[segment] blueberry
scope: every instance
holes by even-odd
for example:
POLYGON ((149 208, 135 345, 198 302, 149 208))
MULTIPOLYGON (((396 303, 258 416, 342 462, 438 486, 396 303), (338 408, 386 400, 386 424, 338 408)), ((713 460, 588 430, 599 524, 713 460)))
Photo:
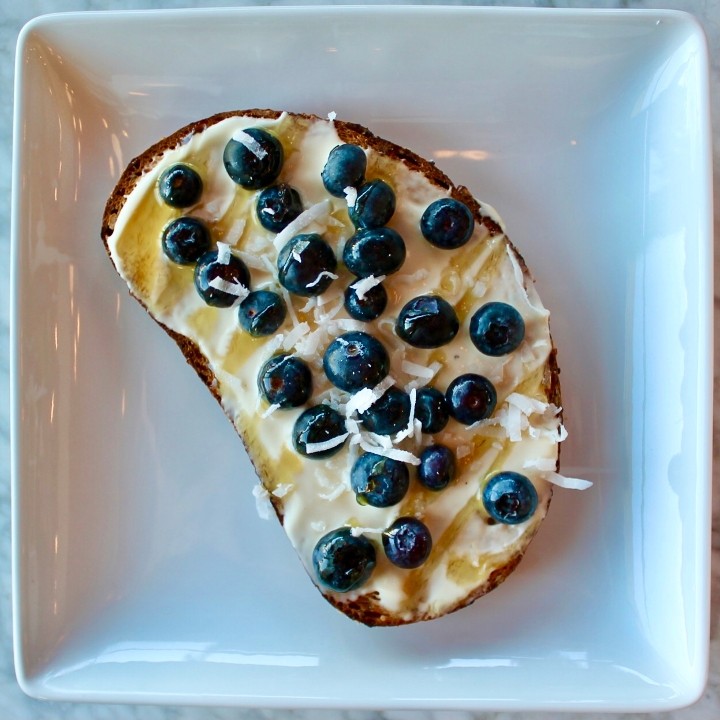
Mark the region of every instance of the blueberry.
POLYGON ((459 322, 454 309, 449 303, 440 296, 433 295, 417 296, 408 302, 401 310, 396 323, 396 331, 398 336, 415 347, 424 348, 434 348, 439 347, 451 341, 459 331, 459 322))
POLYGON ((447 402, 443 393, 434 388, 428 387, 424 387, 417 391, 416 398, 415 417, 420 421, 423 433, 433 434, 439 432, 444 429, 449 420, 449 414, 447 402))
POLYGON ((161 198, 167 205, 177 208, 186 208, 195 204, 199 201, 203 188, 203 182, 198 172, 188 165, 181 163, 177 163, 166 169, 161 175, 158 182, 158 191, 161 198))
POLYGON ((525 325, 522 317, 518 311, 512 306, 502 302, 491 302, 484 305, 474 313, 471 319, 469 331, 472 342, 482 353, 491 356, 502 356, 515 350, 522 342, 525 332, 525 325))
POLYGON ((337 261, 331 246, 316 233, 298 235, 290 239, 281 249, 277 260, 278 274, 279 281, 288 291, 301 296, 309 297, 321 295, 334 280, 328 273, 334 273, 337 267, 337 261))
POLYGON ((426 487, 431 490, 441 490, 448 486, 455 475, 455 456, 451 449, 441 444, 427 446, 420 455, 420 464, 417 468, 418 480, 426 487))
POLYGON ((408 426, 411 402, 408 394, 397 387, 390 387, 383 395, 368 408, 365 412, 361 413, 360 418, 365 428, 371 432, 381 435, 390 435, 404 429, 408 426))
POLYGON ((376 552, 373 543, 362 535, 354 536, 350 528, 340 528, 324 535, 317 543, 312 554, 313 567, 318 581, 327 588, 337 592, 347 592, 361 586, 369 579, 376 565, 376 552))
POLYGON ((475 374, 469 373, 457 377, 446 390, 446 398, 451 416, 465 425, 469 425, 477 421, 489 418, 494 411, 497 400, 496 390, 492 384, 486 377, 475 374))
POLYGON ((388 184, 381 180, 373 180, 361 186, 357 192, 357 197, 353 206, 349 208, 349 216, 356 228, 377 228, 385 226, 395 212, 396 200, 394 191, 388 184))
POLYGON ((432 538, 429 530, 425 524, 418 519, 413 517, 402 516, 396 519, 390 527, 382 533, 382 539, 383 547, 388 560, 398 567, 405 569, 413 569, 419 567, 427 560, 432 548, 432 538))
POLYGON ((323 359, 323 366, 328 379, 338 388, 353 393, 363 388, 373 387, 386 377, 389 371, 389 356, 383 345, 375 337, 360 331, 353 331, 341 335, 331 342, 325 352, 323 359))
POLYGON ((404 497, 409 487, 409 473, 406 465, 402 462, 372 453, 364 453, 355 462, 351 470, 350 482, 352 488, 355 492, 358 503, 378 508, 390 507, 400 502, 404 497))
POLYGON ((257 190, 271 185, 277 178, 282 167, 284 156, 282 146, 277 138, 262 128, 248 128, 244 132, 249 138, 247 144, 234 139, 229 140, 225 148, 223 158, 225 168, 228 174, 234 182, 249 190, 257 190))
POLYGON ((343 261, 348 269, 355 275, 362 278, 372 275, 387 275, 395 272, 403 265, 406 255, 405 244, 401 236, 394 230, 390 228, 377 228, 373 229, 362 229, 356 232, 346 243, 343 250, 343 261))
POLYGON ((490 478, 483 490, 482 497, 483 505, 490 516, 498 522, 506 524, 518 524, 524 522, 532 516, 537 508, 538 500, 537 491, 529 479, 525 476, 516 472, 506 471, 497 474, 490 478))
POLYGON ((265 229, 278 233, 303 212, 302 200, 297 190, 284 182, 264 189, 259 195, 256 207, 259 222, 265 229))
POLYGON ((270 405, 276 404, 283 408, 297 407, 305 404, 312 394, 312 375, 309 367, 304 361, 297 357, 285 354, 281 354, 270 358, 262 367, 258 376, 258 389, 270 405))
POLYGON ((422 234, 431 244, 443 249, 453 249, 463 246, 470 238, 474 228, 474 218, 468 207, 459 201, 452 198, 443 198, 430 204, 422 215, 420 226, 422 234))
POLYGON ((250 293, 240 304, 238 310, 239 323, 244 330, 254 337, 259 337, 273 334, 281 326, 285 319, 287 310, 286 305, 282 297, 276 293, 268 290, 258 290, 250 293))
POLYGON ((344 441, 328 449, 317 452, 307 452, 307 445, 327 441, 346 434, 345 420, 342 415, 328 405, 320 404, 305 410, 298 418, 293 429, 293 444, 298 453, 310 458, 319 459, 329 457, 339 452, 344 445, 344 441))
POLYGON ((245 264, 237 256, 231 255, 227 263, 218 262, 218 252, 210 251, 200 257, 195 268, 194 279, 196 289, 208 305, 219 307, 230 307, 238 301, 238 295, 212 287, 210 283, 216 278, 240 289, 240 286, 250 289, 250 274, 245 264))
POLYGON ((351 144, 338 145, 330 151, 327 161, 321 173, 323 183, 327 191, 334 196, 343 198, 345 188, 350 187, 357 188, 363 183, 367 162, 366 154, 359 146, 351 144))
POLYGON ((210 248, 211 242, 210 232, 207 227, 201 220, 191 217, 180 217, 167 224, 163 231, 162 238, 162 246, 166 256, 174 262, 181 264, 193 264, 210 248))
POLYGON ((352 284, 345 289, 344 296, 344 306, 348 314, 354 319, 367 322, 378 318, 384 311, 387 305, 388 299, 387 292, 382 284, 377 284, 364 292, 362 299, 358 294, 357 290, 352 284))

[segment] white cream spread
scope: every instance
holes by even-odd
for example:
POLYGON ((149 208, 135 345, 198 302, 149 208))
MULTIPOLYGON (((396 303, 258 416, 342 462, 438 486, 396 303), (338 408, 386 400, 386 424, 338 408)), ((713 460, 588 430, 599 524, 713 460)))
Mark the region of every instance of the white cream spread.
MULTIPOLYGON (((545 515, 555 473, 561 428, 558 409, 548 403, 544 381, 551 344, 547 314, 532 284, 527 282, 507 239, 477 224, 471 241, 456 251, 437 249, 422 238, 418 221, 428 204, 448 194, 417 173, 368 149, 367 179, 384 178, 395 190, 398 208, 388 224, 403 236, 408 254, 400 271, 383 279, 390 301, 381 319, 365 324, 349 318, 343 307, 343 289, 355 281, 366 292, 379 278, 358 281, 340 264, 330 288, 318 298, 293 297, 279 286, 274 266, 280 248, 288 238, 299 231, 321 233, 341 259, 344 242, 355 232, 348 216, 348 200, 355 197, 351 187, 342 198, 330 197, 321 182, 321 171, 331 149, 340 143, 333 121, 307 121, 283 114, 277 120, 231 117, 189 137, 183 145, 166 153, 139 181, 119 213, 108 245, 118 271, 157 320, 196 342, 215 374, 224 409, 245 439, 266 486, 254 494, 265 503, 271 494, 283 515, 285 529, 312 578, 311 552, 320 537, 330 530, 349 525, 376 543, 378 564, 366 585, 338 600, 375 592, 386 610, 404 617, 432 616, 458 604, 533 533, 545 515), (382 341, 391 357, 390 382, 409 391, 430 384, 443 391, 457 375, 469 372, 485 375, 495 386, 499 400, 494 417, 469 428, 451 420, 445 430, 433 436, 421 434, 416 420, 395 438, 382 438, 363 431, 356 414, 374 395, 351 397, 330 385, 322 369, 322 354, 333 337, 352 329, 365 330, 382 341), (245 261, 252 275, 252 289, 270 288, 283 293, 290 312, 276 335, 256 340, 241 331, 236 310, 208 307, 193 287, 193 269, 173 264, 162 253, 160 238, 165 223, 181 214, 204 218, 223 253, 232 252, 245 261), (303 458, 292 449, 291 428, 304 408, 278 409, 258 397, 257 376, 263 362, 280 350, 292 352, 306 360, 313 370, 314 391, 309 405, 326 402, 348 416, 348 435, 342 451, 328 459, 303 458), (260 226, 254 209, 258 191, 247 191, 231 181, 223 166, 222 153, 230 137, 245 138, 248 127, 265 127, 282 142, 286 159, 279 179, 299 190, 306 211, 279 237, 260 226), (349 484, 350 466, 363 449, 379 448, 410 463, 431 443, 444 443, 456 452, 458 475, 447 489, 435 493, 421 488, 410 466, 411 488, 404 501, 384 510, 358 504, 349 484), (455 339, 439 349, 423 350, 409 346, 394 335, 394 323, 401 307, 415 296, 437 292, 455 307, 462 325, 455 339), (511 469, 529 476, 541 498, 536 514, 522 525, 489 524, 479 497, 488 474, 511 469), (474 311, 492 299, 510 303, 525 319, 525 337, 519 349, 501 359, 482 355, 470 341, 468 325, 474 311), (399 515, 418 515, 431 530, 435 549, 426 563, 418 570, 399 570, 384 558, 380 535, 399 515), (162 170, 177 162, 187 162, 200 173, 205 187, 198 206, 180 211, 162 203, 155 188, 162 170)), ((481 211, 503 227, 493 209, 483 204, 481 211)))

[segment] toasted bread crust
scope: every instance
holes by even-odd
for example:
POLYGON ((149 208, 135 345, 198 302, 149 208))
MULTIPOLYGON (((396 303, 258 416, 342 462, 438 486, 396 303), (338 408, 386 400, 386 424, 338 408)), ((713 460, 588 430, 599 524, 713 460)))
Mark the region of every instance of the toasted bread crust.
MULTIPOLYGON (((102 220, 101 237, 111 259, 108 239, 114 230, 116 220, 127 198, 141 178, 157 164, 165 153, 182 145, 192 136, 227 118, 241 116, 263 119, 275 119, 281 115, 281 111, 266 109, 252 109, 239 111, 224 112, 186 125, 146 150, 128 164, 106 204, 102 220)), ((439 615, 418 614, 401 617, 388 612, 380 603, 376 593, 361 595, 355 599, 347 599, 336 593, 321 591, 326 600, 349 617, 370 626, 393 626, 432 619, 467 606, 502 583, 517 567, 538 527, 534 531, 525 535, 507 560, 493 571, 485 582, 471 591, 465 598, 439 615)), ((504 232, 494 219, 483 214, 481 206, 465 187, 456 185, 433 163, 405 148, 376 136, 369 130, 358 124, 335 120, 335 128, 341 140, 374 150, 393 160, 401 162, 410 169, 423 175, 431 182, 447 191, 470 208, 477 223, 485 226, 490 235, 500 235, 504 232)), ((167 327, 149 313, 177 345, 187 361, 222 407, 217 381, 207 358, 193 341, 167 327)), ((543 384, 549 402, 561 407, 559 372, 554 346, 548 358, 543 384)), ((244 436, 239 433, 260 478, 265 481, 267 473, 244 436)), ((534 282, 523 258, 512 243, 508 242, 515 253, 528 285, 534 282)), ((271 495, 276 514, 282 524, 283 518, 279 502, 271 495)), ((316 115, 288 113, 307 120, 321 120, 316 115)), ((147 309, 143 301, 130 290, 131 294, 147 309)))

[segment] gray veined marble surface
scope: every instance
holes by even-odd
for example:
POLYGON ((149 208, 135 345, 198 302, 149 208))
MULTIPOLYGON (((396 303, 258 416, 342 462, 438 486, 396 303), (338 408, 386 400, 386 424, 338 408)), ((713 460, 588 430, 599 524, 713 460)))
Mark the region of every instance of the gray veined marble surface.
MULTIPOLYGON (((469 720, 473 718, 503 718, 518 717, 528 720, 553 717, 548 713, 481 713, 439 712, 283 711, 142 706, 96 705, 39 702, 24 696, 15 680, 12 655, 10 592, 9 409, 8 328, 9 277, 6 271, 0 274, 0 344, 0 373, 2 380, 0 387, 0 456, 5 472, 0 491, 0 717, 6 720, 38 718, 110 718, 121 720, 136 718, 151 720, 210 718, 226 719, 233 718, 288 720, 292 718, 359 720, 469 720)), ((4 202, 0 203, 0 241, 4 267, 8 268, 9 246, 9 210, 12 122, 12 97, 15 43, 20 28, 34 16, 58 11, 229 6, 238 4, 224 1, 190 0, 114 0, 0 0, 0 77, 4 102, 0 108, 0 150, 2 154, 0 181, 4 202)), ((720 118, 720 97, 718 81, 718 53, 720 49, 720 0, 689 0, 685 2, 646 2, 639 0, 601 0, 597 2, 495 2, 466 4, 536 6, 551 7, 662 8, 681 9, 695 14, 703 26, 708 38, 711 56, 712 109, 715 126, 720 118)), ((720 608, 718 576, 720 572, 720 537, 716 526, 712 538, 712 590, 713 594, 709 680, 704 696, 693 706, 672 712, 641 716, 681 720, 715 720, 720 718, 720 634, 717 621, 720 608)), ((720 495, 714 475, 715 497, 713 511, 714 526, 720 517, 720 495)), ((715 183, 718 188, 717 171, 720 142, 715 131, 715 183)), ((616 715, 592 714, 587 718, 635 718, 641 715, 616 715)), ((716 398, 714 417, 717 426, 719 404, 716 398)), ((716 333, 715 355, 717 359, 720 333, 716 333)), ((716 228, 720 214, 715 202, 716 228)))

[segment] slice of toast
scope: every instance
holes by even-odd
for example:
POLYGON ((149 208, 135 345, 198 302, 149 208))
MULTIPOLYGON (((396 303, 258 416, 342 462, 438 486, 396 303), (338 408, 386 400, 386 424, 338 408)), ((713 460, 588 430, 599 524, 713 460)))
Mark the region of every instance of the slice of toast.
POLYGON ((505 235, 502 221, 491 207, 475 200, 466 188, 455 185, 432 163, 351 123, 271 110, 249 110, 219 114, 184 127, 145 151, 128 165, 106 204, 101 235, 116 269, 151 317, 170 335, 235 426, 259 475, 255 496, 269 500, 311 578, 329 602, 350 617, 371 626, 397 625, 435 618, 461 608, 496 587, 514 570, 547 513, 562 440, 559 375, 547 317, 522 257, 505 235), (357 232, 349 213, 358 209, 358 187, 348 186, 342 198, 329 193, 321 177, 331 150, 342 143, 359 146, 367 157, 363 181, 382 180, 394 190, 395 210, 386 225, 401 236, 405 251, 400 265, 357 281, 342 250, 357 232), (268 230, 259 222, 257 201, 263 187, 244 187, 231 178, 223 160, 226 145, 239 142, 260 160, 263 149, 253 144, 251 128, 262 128, 282 145, 282 164, 270 184, 285 183, 298 190, 304 212, 283 231, 268 230), (199 218, 208 230, 210 246, 226 264, 230 254, 246 266, 245 282, 214 286, 236 297, 230 307, 211 306, 195 288, 195 264, 178 264, 163 251, 162 235, 169 222, 180 217, 199 218), (323 359, 328 346, 339 337, 358 330, 373 337, 385 347, 390 368, 349 391, 330 381, 323 359), (445 396, 440 403, 447 412, 452 382, 467 373, 487 379, 495 395, 490 417, 464 417, 456 407, 442 429, 424 433, 418 399, 424 386, 433 387, 445 396), (331 247, 337 262, 323 273, 323 293, 291 292, 279 282, 278 255, 297 234, 317 234, 331 247), (441 297, 453 308, 458 327, 454 336, 427 348, 408 340, 397 320, 408 303, 419 296, 441 297), (268 359, 283 353, 301 359, 313 377, 310 396, 299 407, 278 407, 261 392, 258 377, 268 359), (473 316, 490 301, 512 306, 522 317, 525 332, 518 347, 494 356, 480 351, 470 335, 473 316), (386 506, 368 503, 368 496, 350 483, 357 459, 370 453, 404 466, 409 487, 386 506), (469 241, 450 249, 430 243, 421 231, 421 218, 432 202, 453 197, 470 210, 474 223, 469 241), (286 302, 286 317, 274 332, 256 337, 240 327, 238 309, 249 290, 273 290, 286 302), (419 519, 432 540, 418 567, 400 567, 390 557, 388 528, 399 518, 419 519), (507 472, 521 474, 535 495, 534 505, 523 517, 496 516, 487 497, 492 480, 507 472), (191 166, 202 179, 202 194, 188 207, 174 207, 159 195, 159 180, 164 171, 178 164, 191 166), (386 434, 373 431, 367 417, 392 384, 411 398, 406 427, 386 434), (331 407, 346 424, 329 441, 313 436, 303 455, 296 442, 298 417, 317 404, 331 407), (365 322, 349 317, 343 291, 353 283, 361 296, 380 282, 387 292, 387 305, 379 318, 365 322), (432 444, 448 448, 455 465, 450 481, 440 489, 421 479, 423 452, 432 444), (336 532, 363 557, 341 556, 327 538, 336 532), (342 585, 335 576, 343 572, 354 579, 342 585))

